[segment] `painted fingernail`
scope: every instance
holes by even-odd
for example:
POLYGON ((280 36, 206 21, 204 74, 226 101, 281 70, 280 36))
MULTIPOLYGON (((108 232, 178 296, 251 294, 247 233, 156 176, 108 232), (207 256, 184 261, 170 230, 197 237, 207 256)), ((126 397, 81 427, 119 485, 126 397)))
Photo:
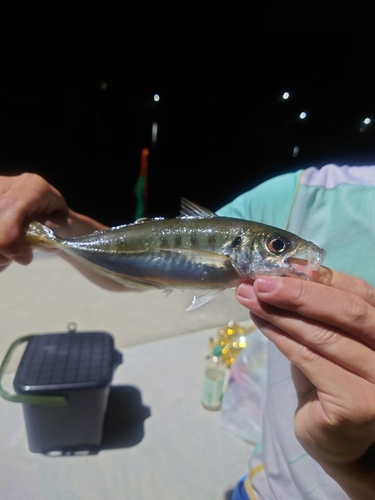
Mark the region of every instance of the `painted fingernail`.
POLYGON ((247 283, 243 283, 238 286, 237 290, 237 294, 238 296, 248 300, 252 300, 256 298, 252 285, 247 283))
POLYGON ((256 285, 257 291, 261 292, 262 293, 269 293, 273 291, 277 286, 277 280, 272 277, 261 277, 256 280, 256 285))

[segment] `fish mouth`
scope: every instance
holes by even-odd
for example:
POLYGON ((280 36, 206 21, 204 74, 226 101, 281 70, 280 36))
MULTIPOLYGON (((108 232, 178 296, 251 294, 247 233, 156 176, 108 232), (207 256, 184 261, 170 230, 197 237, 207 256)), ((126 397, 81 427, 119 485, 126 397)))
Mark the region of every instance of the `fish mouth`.
POLYGON ((326 256, 327 251, 323 249, 312 243, 311 242, 307 250, 307 256, 308 268, 314 271, 317 271, 322 264, 326 256))
POLYGON ((307 271, 317 271, 322 264, 326 256, 327 251, 319 247, 311 242, 307 249, 301 252, 297 253, 291 258, 289 260, 290 265, 299 272, 302 265, 307 271))

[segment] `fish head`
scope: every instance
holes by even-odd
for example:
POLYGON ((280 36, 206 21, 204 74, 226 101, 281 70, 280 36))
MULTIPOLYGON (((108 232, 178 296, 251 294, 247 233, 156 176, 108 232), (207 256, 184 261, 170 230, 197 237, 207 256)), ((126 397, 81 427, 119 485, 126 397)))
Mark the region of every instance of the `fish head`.
POLYGON ((305 240, 290 232, 264 225, 259 225, 256 230, 252 229, 245 231, 232 242, 232 253, 231 257, 232 263, 239 273, 252 278, 262 275, 273 275, 299 277, 305 279, 310 279, 308 271, 316 271, 323 262, 326 254, 326 251, 310 241, 305 240), (306 273, 296 269, 292 265, 294 259, 298 260, 303 259, 306 263, 306 273))

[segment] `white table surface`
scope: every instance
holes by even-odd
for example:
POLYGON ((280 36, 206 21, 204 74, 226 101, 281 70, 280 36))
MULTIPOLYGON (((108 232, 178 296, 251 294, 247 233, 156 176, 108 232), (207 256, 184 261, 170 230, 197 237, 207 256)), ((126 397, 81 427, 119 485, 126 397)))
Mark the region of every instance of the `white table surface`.
MULTIPOLYGON (((200 392, 209 336, 216 336, 217 328, 212 328, 180 336, 162 339, 122 349, 124 360, 115 372, 113 384, 140 395, 145 414, 151 413, 138 427, 129 430, 127 440, 110 449, 103 449, 96 455, 52 457, 29 452, 21 404, 0 400, 0 497, 9 500, 115 500, 119 499, 132 500, 225 500, 239 477, 245 473, 252 446, 222 426, 220 411, 212 412, 203 408, 200 402, 200 392)), ((6 374, 5 383, 11 384, 13 374, 6 374)))

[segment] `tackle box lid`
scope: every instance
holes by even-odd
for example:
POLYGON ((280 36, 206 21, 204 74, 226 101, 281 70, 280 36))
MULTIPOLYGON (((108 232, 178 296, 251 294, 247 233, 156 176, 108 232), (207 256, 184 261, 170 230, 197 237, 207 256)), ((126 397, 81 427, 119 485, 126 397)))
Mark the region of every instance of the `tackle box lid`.
POLYGON ((113 337, 105 332, 77 332, 72 333, 57 333, 36 335, 30 339, 24 352, 17 370, 13 383, 15 391, 19 393, 42 393, 63 390, 73 390, 106 386, 110 384, 115 368, 122 363, 122 354, 114 349, 113 337))

